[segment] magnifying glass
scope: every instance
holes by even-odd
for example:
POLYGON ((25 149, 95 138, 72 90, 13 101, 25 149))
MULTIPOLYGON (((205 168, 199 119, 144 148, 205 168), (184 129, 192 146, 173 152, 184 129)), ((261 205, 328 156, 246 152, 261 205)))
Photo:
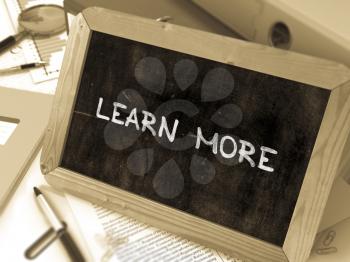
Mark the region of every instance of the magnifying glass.
POLYGON ((58 5, 48 4, 50 5, 37 5, 23 10, 20 14, 18 18, 18 23, 22 31, 21 31, 15 35, 10 36, 6 38, 0 42, 0 52, 8 48, 21 40, 28 35, 35 36, 46 37, 54 35, 60 33, 66 29, 65 16, 64 8, 58 5))

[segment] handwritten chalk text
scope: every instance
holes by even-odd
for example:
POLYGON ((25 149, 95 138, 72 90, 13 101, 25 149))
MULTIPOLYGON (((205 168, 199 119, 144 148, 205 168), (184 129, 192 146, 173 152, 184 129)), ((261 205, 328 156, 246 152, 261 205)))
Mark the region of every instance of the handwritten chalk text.
MULTIPOLYGON (((222 136, 219 142, 219 134, 215 133, 210 139, 203 136, 201 127, 197 127, 196 141, 195 146, 196 149, 200 149, 201 145, 210 146, 214 155, 219 154, 224 158, 229 159, 238 156, 239 163, 241 163, 245 160, 249 163, 252 168, 255 167, 268 172, 273 172, 274 168, 266 165, 269 161, 267 154, 275 155, 279 153, 271 148, 264 146, 260 146, 260 154, 258 163, 255 163, 251 156, 257 153, 253 144, 248 141, 241 139, 238 141, 233 137, 228 135, 222 136), (233 149, 228 152, 223 149, 226 143, 231 145, 233 149)), ((173 126, 169 127, 166 117, 161 116, 159 129, 155 131, 155 125, 157 121, 156 116, 152 113, 141 109, 142 116, 142 120, 138 118, 137 108, 133 108, 125 119, 120 119, 120 110, 126 110, 127 106, 118 102, 113 102, 113 111, 110 116, 103 115, 101 111, 103 104, 103 98, 100 96, 96 112, 96 117, 108 121, 110 121, 116 124, 125 126, 134 125, 136 130, 140 130, 144 133, 147 129, 153 136, 161 137, 165 134, 170 143, 175 141, 176 133, 179 124, 179 120, 175 119, 173 126)))

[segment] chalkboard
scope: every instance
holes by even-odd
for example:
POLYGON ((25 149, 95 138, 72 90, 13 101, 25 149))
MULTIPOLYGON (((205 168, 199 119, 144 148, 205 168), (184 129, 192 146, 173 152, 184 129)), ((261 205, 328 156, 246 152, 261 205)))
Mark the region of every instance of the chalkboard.
POLYGON ((227 227, 250 235, 282 247, 328 99, 331 91, 237 67, 98 32, 93 32, 73 114, 61 166, 109 184, 227 227), (256 151, 251 157, 254 167, 245 159, 239 163, 240 139, 253 144, 247 149, 256 151), (176 118, 178 122, 174 141, 170 142, 165 132, 158 136, 163 115, 166 119, 170 134, 176 118), (148 128, 142 130, 143 110, 155 115, 156 123, 152 126, 156 135, 148 128), (261 155, 261 146, 269 147, 277 152, 264 154, 270 160, 262 165, 275 169, 271 172, 258 167, 261 155), (202 137, 208 141, 217 133, 217 154, 213 153, 214 145, 206 145, 202 142, 197 149, 198 127, 201 127, 202 137), (114 102, 120 102, 119 115, 113 123, 114 102), (236 155, 225 158, 220 149, 226 154, 234 153, 235 143, 229 138, 222 140, 227 135, 236 141, 236 155), (130 116, 136 107, 136 118, 130 116), (134 120, 127 123, 127 118, 134 120))
POLYGON ((332 62, 164 23, 136 17, 98 8, 89 8, 79 15, 71 30, 42 152, 41 169, 50 184, 136 219, 249 261, 270 262, 304 262, 310 252, 350 128, 350 71, 343 66, 332 62))

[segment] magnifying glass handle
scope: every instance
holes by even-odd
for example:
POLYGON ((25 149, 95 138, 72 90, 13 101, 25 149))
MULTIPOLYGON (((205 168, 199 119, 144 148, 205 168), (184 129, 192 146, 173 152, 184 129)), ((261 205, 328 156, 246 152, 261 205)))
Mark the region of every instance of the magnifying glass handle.
POLYGON ((25 31, 23 31, 15 35, 10 36, 6 38, 0 42, 0 52, 2 52, 11 46, 23 39, 28 33, 25 31))

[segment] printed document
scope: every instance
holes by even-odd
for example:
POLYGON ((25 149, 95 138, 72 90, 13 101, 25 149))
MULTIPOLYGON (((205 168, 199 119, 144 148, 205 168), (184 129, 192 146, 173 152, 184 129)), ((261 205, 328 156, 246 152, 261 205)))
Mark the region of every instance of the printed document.
POLYGON ((66 196, 79 226, 84 239, 86 240, 86 244, 91 253, 93 261, 160 261, 173 261, 230 262, 244 262, 241 260, 233 258, 175 235, 147 225, 113 211, 98 206, 67 194, 66 196))

